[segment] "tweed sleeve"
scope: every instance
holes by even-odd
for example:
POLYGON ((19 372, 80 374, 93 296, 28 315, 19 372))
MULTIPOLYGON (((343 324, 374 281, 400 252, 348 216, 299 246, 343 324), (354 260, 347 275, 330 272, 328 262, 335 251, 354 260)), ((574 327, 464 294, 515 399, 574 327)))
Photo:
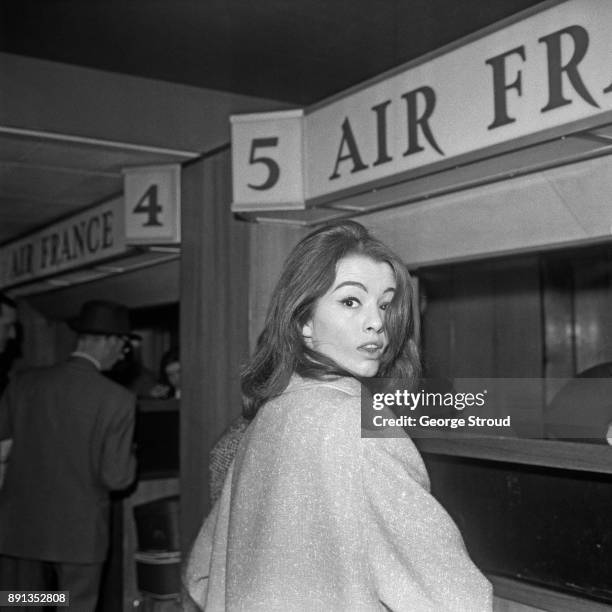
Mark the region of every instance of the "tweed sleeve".
POLYGON ((220 438, 215 444, 210 452, 209 475, 209 489, 211 506, 215 504, 221 493, 225 481, 226 475, 236 453, 241 440, 244 433, 250 422, 243 417, 239 417, 225 430, 220 438))

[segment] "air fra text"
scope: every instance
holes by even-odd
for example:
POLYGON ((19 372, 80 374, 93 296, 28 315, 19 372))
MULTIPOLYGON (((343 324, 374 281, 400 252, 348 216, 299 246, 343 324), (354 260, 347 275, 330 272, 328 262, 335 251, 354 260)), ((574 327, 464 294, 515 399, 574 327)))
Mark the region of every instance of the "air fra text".
MULTIPOLYGON (((612 91, 611 75, 608 66, 603 66, 598 77, 586 76, 582 64, 589 51, 589 33, 582 25, 573 24, 537 38, 537 48, 546 54, 545 73, 539 74, 537 80, 523 78, 530 58, 525 44, 502 50, 499 54, 483 59, 482 68, 487 70, 490 89, 483 92, 482 127, 490 132, 516 122, 517 108, 534 105, 533 112, 543 115, 572 104, 583 104, 598 109, 612 91), (545 105, 536 95, 543 87, 546 93, 545 105)), ((392 162, 395 155, 408 158, 432 151, 440 158, 446 157, 444 134, 436 134, 436 111, 440 93, 433 85, 420 82, 418 87, 409 87, 397 97, 380 100, 369 108, 371 120, 364 123, 346 115, 340 123, 335 157, 327 179, 333 181, 348 173, 354 174, 392 162), (392 142, 399 143, 399 147, 388 146, 392 142), (362 142, 372 142, 368 149, 362 142)))

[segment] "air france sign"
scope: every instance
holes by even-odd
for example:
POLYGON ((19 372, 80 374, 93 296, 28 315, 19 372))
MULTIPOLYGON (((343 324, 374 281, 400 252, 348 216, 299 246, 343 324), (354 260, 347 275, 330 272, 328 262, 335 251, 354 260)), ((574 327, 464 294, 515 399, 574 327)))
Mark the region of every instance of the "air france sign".
POLYGON ((55 274, 116 255, 125 252, 126 246, 123 219, 123 198, 117 198, 60 222, 0 248, 0 287, 7 287, 55 274))
POLYGON ((113 199, 58 222, 0 248, 0 289, 59 274, 127 253, 132 245, 176 245, 180 243, 180 166, 176 164, 128 168, 124 170, 124 196, 113 199))
POLYGON ((305 110, 232 117, 234 210, 302 208, 309 202, 317 203, 408 178, 418 169, 446 164, 467 154, 474 156, 529 137, 544 139, 558 128, 591 119, 612 122, 612 0, 566 0, 530 16, 428 60, 416 62, 336 99, 305 110))

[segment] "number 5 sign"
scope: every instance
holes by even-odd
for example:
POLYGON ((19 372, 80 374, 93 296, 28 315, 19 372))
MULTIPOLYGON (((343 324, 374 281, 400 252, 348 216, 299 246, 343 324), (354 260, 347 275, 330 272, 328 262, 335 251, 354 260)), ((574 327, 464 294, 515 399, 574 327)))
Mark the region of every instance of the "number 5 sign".
POLYGON ((233 196, 232 211, 242 211, 297 209, 304 209, 303 153, 303 110, 292 110, 279 112, 231 116, 232 136, 232 164, 233 196))
POLYGON ((124 169, 124 190, 126 242, 136 244, 163 244, 180 242, 180 164, 143 167, 124 169))

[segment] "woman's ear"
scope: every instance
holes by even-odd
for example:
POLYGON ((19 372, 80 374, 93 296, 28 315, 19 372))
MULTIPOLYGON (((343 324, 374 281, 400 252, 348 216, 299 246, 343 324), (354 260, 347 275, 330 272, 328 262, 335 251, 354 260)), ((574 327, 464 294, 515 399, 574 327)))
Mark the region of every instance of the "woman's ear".
POLYGON ((302 326, 302 330, 301 334, 307 346, 312 347, 312 322, 308 321, 302 326))

